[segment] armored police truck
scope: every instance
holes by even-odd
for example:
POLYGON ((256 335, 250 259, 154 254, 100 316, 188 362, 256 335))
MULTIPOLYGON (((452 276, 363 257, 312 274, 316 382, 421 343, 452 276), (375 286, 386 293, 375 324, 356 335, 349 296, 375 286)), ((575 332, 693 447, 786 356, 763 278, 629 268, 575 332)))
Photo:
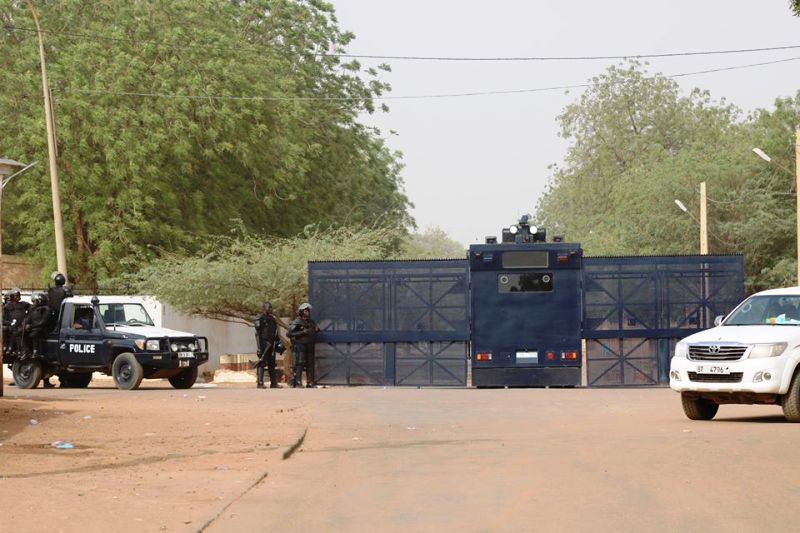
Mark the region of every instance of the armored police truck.
POLYGON ((70 297, 63 301, 54 328, 43 338, 41 354, 18 354, 11 362, 13 378, 17 386, 24 389, 35 388, 45 375, 57 375, 63 387, 83 388, 89 385, 93 372, 111 374, 118 389, 131 390, 138 388, 142 379, 167 378, 173 387, 179 389, 189 389, 197 379, 199 366, 208 360, 208 339, 193 334, 156 327, 143 305, 132 297, 70 297))
POLYGON ((581 382, 581 334, 582 300, 581 281, 582 251, 579 245, 566 243, 557 238, 547 243, 545 230, 531 225, 527 215, 521 218, 518 224, 504 229, 501 244, 494 238, 487 238, 486 244, 470 246, 469 255, 471 286, 471 330, 472 382, 476 387, 553 386, 579 386, 581 382))

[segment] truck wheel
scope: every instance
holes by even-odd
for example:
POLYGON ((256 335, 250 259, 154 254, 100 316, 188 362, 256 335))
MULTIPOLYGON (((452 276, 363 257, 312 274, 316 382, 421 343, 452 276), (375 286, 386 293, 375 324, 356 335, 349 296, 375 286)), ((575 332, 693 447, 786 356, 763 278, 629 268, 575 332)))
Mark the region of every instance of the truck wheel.
POLYGON ((692 398, 682 393, 681 399, 684 412, 687 417, 692 420, 711 420, 717 413, 720 405, 711 400, 699 398, 692 398))
POLYGON ((792 380, 789 390, 781 399, 781 403, 784 415, 787 421, 792 422, 800 422, 800 373, 796 372, 792 380))
POLYGON ((15 360, 12 366, 13 379, 16 385, 21 389, 32 389, 37 387, 42 378, 43 374, 42 366, 38 360, 29 358, 24 360, 15 360))
POLYGON ((138 388, 143 378, 144 371, 141 365, 132 353, 121 353, 114 361, 112 365, 112 375, 117 387, 122 390, 134 390, 138 388))
POLYGON ((198 376, 198 367, 191 367, 174 376, 169 378, 170 384, 176 389, 190 389, 195 383, 198 376))
POLYGON ((58 377, 61 384, 61 388, 87 388, 92 379, 92 373, 78 373, 76 374, 59 374, 58 377))

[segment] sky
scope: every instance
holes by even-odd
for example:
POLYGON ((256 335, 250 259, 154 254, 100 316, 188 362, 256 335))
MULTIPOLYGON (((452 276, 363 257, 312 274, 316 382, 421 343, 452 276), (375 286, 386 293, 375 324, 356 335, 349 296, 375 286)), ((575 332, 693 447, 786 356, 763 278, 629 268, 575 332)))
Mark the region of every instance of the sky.
MULTIPOLYGON (((786 0, 674 0, 668 2, 572 0, 496 0, 492 2, 469 0, 332 0, 340 27, 357 35, 347 52, 367 55, 484 57, 626 55, 758 48, 799 45, 783 51, 650 59, 649 71, 666 75, 800 57, 800 18, 792 16, 786 0)), ((380 128, 392 149, 403 152, 405 190, 414 206, 412 213, 420 231, 437 226, 465 246, 496 234, 526 213, 534 213, 536 202, 547 186, 551 164, 562 163, 569 143, 560 137, 557 117, 565 106, 578 100, 581 89, 529 93, 449 98, 388 100, 390 111, 362 117, 363 122, 380 128)), ((460 62, 393 60, 387 60, 393 70, 381 78, 392 85, 391 96, 428 95, 541 88, 584 83, 620 60, 594 60, 531 62, 460 62)), ((675 79, 685 93, 698 86, 746 111, 772 107, 776 97, 793 96, 800 88, 800 60, 771 65, 675 79)), ((362 59, 364 67, 381 61, 362 59)), ((674 209, 671 198, 665 200, 665 208, 674 209)))

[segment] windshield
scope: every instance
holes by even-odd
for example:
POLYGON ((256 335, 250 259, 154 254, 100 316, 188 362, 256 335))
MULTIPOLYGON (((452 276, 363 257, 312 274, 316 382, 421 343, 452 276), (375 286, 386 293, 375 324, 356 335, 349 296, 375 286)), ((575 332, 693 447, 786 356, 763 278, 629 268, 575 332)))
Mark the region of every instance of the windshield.
POLYGON ((800 296, 790 295, 765 295, 761 296, 754 296, 748 299, 741 305, 725 320, 723 325, 761 325, 765 324, 784 325, 800 325, 800 296))
POLYGON ((114 303, 110 304, 100 304, 99 307, 100 314, 106 326, 115 325, 148 325, 153 326, 154 324, 148 313, 142 305, 137 303, 114 303))

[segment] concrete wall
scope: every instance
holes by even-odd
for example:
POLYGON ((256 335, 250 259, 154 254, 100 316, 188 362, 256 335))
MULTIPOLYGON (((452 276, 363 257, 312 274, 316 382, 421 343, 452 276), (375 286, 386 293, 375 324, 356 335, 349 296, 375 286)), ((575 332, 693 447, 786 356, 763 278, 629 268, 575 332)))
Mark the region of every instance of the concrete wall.
POLYGON ((2 255, 0 258, 0 287, 4 289, 15 287, 23 288, 37 287, 42 284, 42 270, 41 266, 28 259, 19 256, 7 255, 2 255))

